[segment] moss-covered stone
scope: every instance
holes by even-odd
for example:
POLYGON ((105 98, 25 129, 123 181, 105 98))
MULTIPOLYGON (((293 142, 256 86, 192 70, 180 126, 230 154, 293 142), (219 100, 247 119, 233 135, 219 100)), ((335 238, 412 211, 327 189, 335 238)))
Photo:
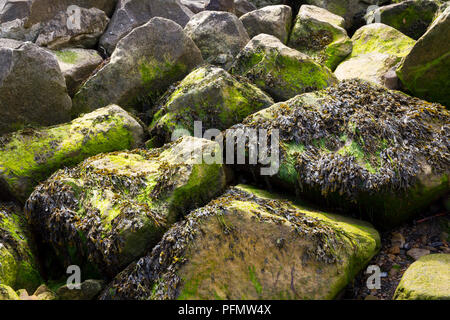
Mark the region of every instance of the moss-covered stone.
POLYGON ((450 254, 430 254, 422 257, 411 265, 404 274, 398 286, 394 295, 394 299, 399 300, 450 300, 450 254))
POLYGON ((0 284, 0 301, 5 300, 19 300, 19 297, 15 291, 9 286, 2 284, 0 284))
POLYGON ((35 185, 49 177, 53 172, 65 166, 74 165, 89 157, 99 153, 134 148, 143 143, 144 130, 139 123, 118 106, 113 105, 100 109, 76 119, 69 123, 53 127, 36 129, 27 129, 0 137, 0 190, 4 193, 9 193, 19 200, 24 201, 32 191, 35 185))
POLYGON ((188 211, 204 204, 224 188, 226 179, 223 166, 219 164, 207 164, 202 158, 213 153, 220 153, 219 145, 211 141, 189 137, 185 137, 160 149, 143 150, 139 149, 128 152, 118 152, 99 155, 88 159, 76 167, 58 171, 44 183, 37 187, 26 203, 27 216, 36 233, 41 234, 42 242, 49 244, 54 250, 62 265, 77 264, 85 270, 84 265, 112 277, 124 267, 158 242, 164 231, 174 222, 188 211))
POLYGON ((116 277, 100 298, 107 299, 318 299, 333 299, 367 263, 380 247, 380 239, 376 230, 366 223, 319 211, 305 205, 289 201, 271 193, 242 185, 230 189, 225 195, 211 202, 206 206, 190 213, 185 220, 169 230, 150 254, 131 265, 116 277))
MULTIPOLYGON (((318 92, 304 94, 256 113, 245 119, 242 124, 234 126, 230 129, 278 129, 280 137, 280 166, 277 175, 263 178, 329 207, 369 219, 382 228, 388 228, 409 218, 449 191, 449 171, 447 151, 449 147, 446 125, 450 119, 448 111, 441 105, 433 104, 359 80, 346 80, 340 84, 318 92)), ((259 167, 246 166, 245 171, 252 171, 256 178, 260 173, 259 167)))
POLYGON ((334 70, 340 62, 352 52, 352 42, 348 36, 344 26, 344 19, 337 15, 331 13, 324 9, 318 7, 307 5, 302 5, 296 18, 289 42, 289 46, 297 50, 310 56, 331 69, 334 70))
POLYGON ((203 130, 213 129, 224 130, 241 121, 249 115, 273 104, 273 100, 258 88, 249 83, 247 79, 233 77, 220 67, 205 66, 193 71, 174 89, 172 93, 163 99, 162 105, 154 117, 150 129, 150 133, 158 138, 160 142, 170 142, 172 133, 177 129, 184 129, 194 135, 194 121, 202 121, 203 130))
POLYGON ((41 282, 41 278, 38 269, 30 244, 30 235, 27 229, 26 222, 20 209, 17 205, 10 203, 0 203, 0 283, 11 287, 17 289, 25 288, 30 291, 34 291, 41 282))
POLYGON ((322 89, 338 82, 336 78, 328 68, 318 63, 306 55, 286 46, 278 39, 272 36, 264 34, 260 34, 252 39, 241 52, 231 68, 231 73, 247 77, 250 81, 263 90, 267 92, 277 101, 283 101, 302 93, 322 89))

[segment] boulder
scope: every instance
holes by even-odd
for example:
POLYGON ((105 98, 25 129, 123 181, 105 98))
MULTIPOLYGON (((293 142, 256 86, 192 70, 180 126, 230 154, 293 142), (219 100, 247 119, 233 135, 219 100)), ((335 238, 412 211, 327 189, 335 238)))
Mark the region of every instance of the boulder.
POLYGON ((262 8, 267 6, 274 5, 284 4, 285 0, 249 0, 249 2, 250 2, 256 6, 258 8, 262 8))
POLYGON ((277 195, 243 185, 239 185, 230 189, 221 197, 212 201, 206 206, 190 213, 185 221, 178 223, 167 232, 159 244, 146 256, 131 265, 116 277, 101 295, 100 299, 179 299, 183 300, 226 299, 238 300, 277 299, 333 299, 370 260, 380 247, 379 233, 367 223, 346 218, 326 212, 320 212, 304 205, 286 200, 277 195))
POLYGON ((11 287, 3 284, 0 284, 0 301, 9 300, 19 300, 19 296, 17 294, 11 287))
POLYGON ((431 254, 420 258, 419 260, 410 265, 404 274, 396 290, 393 298, 396 300, 450 300, 450 289, 449 285, 450 281, 450 254, 431 254))
POLYGON ((224 11, 229 12, 234 14, 235 12, 235 5, 234 0, 209 0, 209 3, 206 5, 205 10, 214 11, 224 11))
POLYGON ((287 43, 289 37, 292 20, 292 11, 291 7, 284 5, 277 5, 273 6, 268 6, 248 13, 239 18, 244 25, 250 38, 252 38, 262 33, 272 35, 280 39, 283 43, 287 43))
POLYGON ((69 289, 68 285, 64 285, 57 289, 56 293, 59 300, 92 300, 101 292, 105 285, 103 280, 97 280, 89 279, 82 282, 79 289, 69 289))
POLYGON ((27 129, 0 137, 0 193, 13 195, 18 200, 25 201, 36 185, 47 178, 55 171, 66 166, 75 165, 88 157, 105 152, 134 148, 143 143, 144 131, 140 124, 120 107, 112 105, 95 111, 66 124, 40 129, 27 129))
POLYGON ((252 39, 239 54, 230 70, 232 74, 244 76, 257 86, 269 94, 277 101, 283 101, 302 93, 322 89, 338 82, 336 78, 328 68, 318 63, 308 56, 298 51, 285 46, 281 41, 273 36, 264 34, 260 34, 252 39))
POLYGON ((428 30, 416 43, 408 55, 404 57, 397 71, 397 75, 406 89, 414 95, 428 101, 438 102, 450 108, 450 7, 447 8, 433 23, 428 30))
POLYGON ((27 216, 35 232, 41 235, 42 243, 50 245, 63 266, 75 264, 84 270, 92 270, 92 274, 84 271, 86 277, 94 274, 112 277, 158 242, 166 229, 188 211, 206 203, 219 193, 225 186, 225 174, 223 165, 215 163, 207 164, 202 159, 215 153, 220 154, 219 144, 207 140, 190 137, 184 137, 159 149, 126 151, 104 154, 89 158, 75 168, 59 170, 45 182, 37 187, 26 203, 27 216))
POLYGON ((72 102, 68 94, 64 78, 54 55, 32 43, 27 43, 6 39, 0 39, 0 134, 17 130, 29 125, 51 125, 69 121, 72 102))
POLYGON ((88 79, 92 72, 103 63, 103 59, 97 51, 86 49, 69 48, 54 52, 56 56, 62 73, 65 79, 67 88, 69 95, 73 97, 79 89, 84 81, 88 79))
POLYGON ((54 50, 70 47, 92 48, 96 46, 100 37, 104 32, 110 20, 104 12, 96 8, 84 9, 86 8, 80 8, 79 25, 70 22, 71 14, 67 12, 61 12, 48 22, 44 24, 36 40, 36 45, 47 47, 54 50))
POLYGON ((386 85, 385 76, 392 68, 396 68, 403 57, 409 53, 416 42, 390 26, 378 23, 374 23, 365 26, 357 30, 352 38, 353 46, 353 52, 335 69, 335 74, 339 80, 355 78, 363 79, 381 85, 386 85))
MULTIPOLYGON (((345 80, 338 85, 319 91, 299 95, 288 101, 276 104, 246 118, 242 124, 231 127, 229 131, 244 130, 243 138, 250 129, 279 130, 279 148, 280 156, 279 167, 272 166, 272 176, 264 176, 260 178, 305 198, 337 211, 362 217, 385 229, 411 218, 450 190, 449 179, 448 151, 450 143, 447 137, 447 125, 450 120, 450 114, 443 106, 426 102, 361 80, 345 80)), ((255 177, 261 175, 257 165, 243 168, 255 177)))
POLYGON ((302 5, 296 18, 289 42, 289 46, 296 49, 301 52, 307 54, 328 67, 332 70, 336 69, 337 65, 351 53, 353 45, 344 28, 345 20, 341 17, 319 7, 308 5, 302 5))
POLYGON ((254 4, 247 0, 236 0, 234 1, 235 5, 235 12, 236 16, 240 17, 245 14, 252 11, 257 9, 257 8, 254 4))
POLYGON ((250 40, 242 22, 233 14, 227 12, 211 11, 203 11, 193 16, 184 29, 186 33, 195 43, 201 51, 203 57, 206 62, 228 68, 239 52, 250 40))
POLYGON ((18 205, 11 203, 0 202, 0 285, 5 285, 15 289, 24 288, 32 292, 39 286, 42 281, 38 269, 38 267, 30 241, 31 240, 29 231, 21 209, 18 205))
POLYGON ((144 24, 154 17, 163 17, 173 21, 184 27, 189 20, 194 14, 178 0, 154 0, 150 1, 134 0, 119 0, 116 10, 106 31, 101 38, 99 45, 105 52, 108 56, 112 54, 118 42, 135 28, 144 24))
POLYGON ((184 129, 189 131, 191 135, 194 134, 194 121, 202 121, 203 130, 213 129, 224 130, 240 122, 250 114, 268 107, 274 103, 272 99, 256 87, 249 83, 246 79, 235 78, 220 67, 206 66, 193 71, 174 89, 173 93, 167 96, 164 100, 161 107, 155 115, 150 128, 150 133, 163 143, 171 141, 172 134, 176 130, 184 129))
POLYGON ((194 68, 203 62, 200 50, 177 23, 164 18, 157 17, 140 27, 136 28, 119 42, 109 62, 90 78, 84 84, 75 96, 73 102, 73 115, 76 116, 83 112, 88 112, 115 102, 125 108, 142 112, 147 106, 151 106, 168 87, 175 82, 181 80, 194 68))
POLYGON ((208 0, 181 0, 180 2, 195 14, 205 10, 206 5, 208 4, 208 0))
POLYGON ((435 0, 408 0, 380 7, 366 14, 365 19, 368 24, 375 22, 379 22, 390 26, 398 30, 404 34, 416 40, 422 36, 426 31, 439 7, 439 2, 435 0))

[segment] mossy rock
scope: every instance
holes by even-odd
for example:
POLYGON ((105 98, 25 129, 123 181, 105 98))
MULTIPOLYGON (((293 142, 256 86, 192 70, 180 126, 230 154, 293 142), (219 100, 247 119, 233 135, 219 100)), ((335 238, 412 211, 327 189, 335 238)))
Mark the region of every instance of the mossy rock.
POLYGON ((9 300, 19 300, 19 297, 17 293, 9 286, 2 284, 0 284, 0 301, 9 300))
POLYGON ((187 130, 192 136, 194 133, 194 121, 201 121, 204 130, 213 129, 224 130, 240 122, 250 114, 270 106, 274 103, 272 99, 258 88, 251 84, 245 78, 235 78, 220 67, 207 66, 196 69, 192 72, 174 89, 172 93, 163 99, 162 105, 153 118, 150 128, 150 134, 158 137, 161 142, 170 142, 172 134, 175 130, 187 130))
POLYGON ((252 39, 239 54, 230 70, 232 74, 244 76, 261 89, 269 94, 277 101, 283 101, 302 93, 323 89, 338 82, 330 69, 318 63, 308 56, 298 51, 285 46, 280 40, 273 36, 261 34, 252 39))
POLYGON ((379 234, 367 223, 316 210, 303 204, 292 202, 274 194, 244 185, 232 188, 219 198, 212 201, 206 206, 190 213, 187 218, 170 229, 150 254, 131 265, 114 279, 102 295, 102 299, 247 299, 333 299, 371 259, 377 252, 380 246, 379 234))
POLYGON ((26 129, 0 137, 0 190, 4 195, 9 194, 21 201, 25 201, 36 185, 47 178, 55 171, 66 166, 72 166, 91 156, 105 152, 134 148, 143 143, 144 130, 138 122, 118 106, 113 105, 100 109, 76 119, 69 123, 46 128, 32 129, 26 129))
POLYGON ((0 202, 0 283, 11 287, 15 289, 20 289, 24 288, 32 292, 39 286, 42 281, 39 273, 38 268, 30 242, 31 238, 27 225, 19 206, 12 203, 4 203, 0 202))
POLYGON ((346 30, 343 28, 345 23, 343 18, 337 15, 331 13, 324 9, 309 5, 302 5, 296 18, 289 42, 289 46, 297 50, 310 56, 331 69, 334 70, 340 62, 348 56, 352 51, 352 42, 348 36, 346 30))
MULTIPOLYGON (((323 205, 370 220, 379 227, 386 228, 403 222, 449 191, 448 141, 445 127, 450 119, 450 114, 442 105, 429 103, 396 91, 391 91, 361 80, 346 80, 337 85, 321 91, 304 94, 254 114, 229 130, 242 129, 246 135, 249 129, 279 130, 280 140, 280 163, 278 172, 273 176, 260 177, 323 205)), ((261 174, 258 166, 245 166, 245 171, 251 171, 256 178, 261 174)))
POLYGON ((166 229, 180 217, 192 209, 202 205, 218 194, 225 186, 226 181, 224 169, 221 164, 209 164, 201 160, 214 153, 220 155, 219 145, 211 141, 189 137, 184 137, 159 149, 126 151, 103 154, 88 159, 76 167, 58 171, 47 180, 36 188, 26 203, 26 213, 35 233, 40 234, 42 243, 50 245, 64 268, 72 264, 77 264, 84 270, 92 270, 91 276, 100 274, 111 277, 158 242, 166 229))
POLYGON ((422 257, 411 265, 404 274, 394 294, 394 299, 399 300, 450 300, 450 254, 430 254, 422 257))

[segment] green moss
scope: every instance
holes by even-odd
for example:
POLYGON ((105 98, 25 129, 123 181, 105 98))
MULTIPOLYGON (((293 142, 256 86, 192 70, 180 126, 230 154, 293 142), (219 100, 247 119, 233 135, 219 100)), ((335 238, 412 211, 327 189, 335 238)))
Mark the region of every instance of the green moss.
POLYGON ((78 55, 75 51, 67 50, 62 50, 60 51, 56 51, 54 52, 59 60, 60 60, 65 63, 71 64, 75 64, 76 63, 78 59, 78 55))
POLYGON ((262 291, 262 286, 259 281, 256 275, 254 266, 249 266, 248 271, 250 280, 254 287, 258 295, 261 295, 262 291))

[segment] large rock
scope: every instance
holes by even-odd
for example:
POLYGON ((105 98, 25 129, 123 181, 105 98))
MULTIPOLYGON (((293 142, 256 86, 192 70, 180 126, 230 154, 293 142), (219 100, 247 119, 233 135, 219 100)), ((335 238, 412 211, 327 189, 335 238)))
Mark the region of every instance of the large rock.
POLYGON ((235 5, 235 14, 239 17, 249 12, 256 10, 257 8, 254 4, 247 0, 236 0, 234 1, 235 5))
POLYGON ((27 125, 50 125, 64 122, 70 120, 71 100, 67 92, 65 81, 55 56, 34 44, 5 39, 0 39, 0 134, 17 130, 27 125))
POLYGON ((65 79, 68 92, 71 97, 77 92, 84 81, 88 79, 92 72, 103 63, 103 59, 97 51, 85 49, 70 48, 54 52, 56 56, 62 73, 65 79))
POLYGON ((42 241, 51 245, 64 265, 77 264, 82 270, 97 269, 107 276, 113 276, 131 262, 142 255, 159 241, 165 230, 178 218, 190 210, 202 205, 218 194, 224 188, 226 180, 223 164, 207 164, 201 159, 221 151, 218 144, 207 140, 190 137, 185 137, 161 148, 148 150, 138 149, 133 151, 109 153, 90 158, 75 168, 60 170, 44 183, 37 187, 26 203, 27 215, 36 233, 41 234, 42 241))
POLYGON ((155 17, 144 25, 135 29, 120 41, 109 62, 87 81, 75 96, 73 102, 73 115, 103 107, 111 103, 115 103, 129 109, 134 109, 138 111, 144 111, 145 107, 153 104, 166 89, 173 83, 182 79, 195 67, 203 62, 200 51, 192 40, 186 35, 178 24, 165 18, 155 17))
POLYGON ((285 0, 248 0, 258 8, 262 8, 267 6, 274 5, 284 4, 287 1, 285 0))
POLYGON ((378 23, 374 23, 365 26, 357 30, 352 38, 353 46, 353 52, 336 68, 335 73, 339 80, 358 78, 373 82, 380 85, 387 85, 386 79, 386 75, 391 69, 395 69, 403 57, 409 53, 416 42, 390 26, 378 23))
POLYGON ((380 7, 368 13, 365 18, 368 24, 375 22, 379 22, 390 26, 400 31, 404 34, 414 39, 420 38, 426 31, 439 7, 439 2, 435 0, 408 0, 380 7))
POLYGON ((249 299, 333 299, 380 248, 380 239, 376 230, 366 223, 319 211, 282 199, 277 195, 242 185, 230 189, 225 195, 189 214, 185 222, 179 223, 167 232, 160 243, 147 256, 132 264, 118 276, 102 294, 100 299, 249 299))
POLYGON ((206 5, 207 5, 209 0, 180 0, 181 4, 182 4, 192 11, 195 14, 205 10, 206 5))
POLYGON ((119 0, 116 10, 106 31, 100 40, 100 47, 103 48, 108 55, 112 54, 118 42, 135 28, 144 24, 154 17, 163 17, 174 21, 184 27, 189 20, 194 14, 178 0, 154 0, 150 1, 136 0, 119 0))
POLYGON ((433 101, 441 103, 450 108, 450 11, 450 7, 446 7, 448 8, 435 20, 428 30, 416 43, 409 54, 403 59, 397 73, 402 83, 412 94, 428 101, 433 101))
POLYGON ((194 15, 184 29, 187 35, 192 38, 201 51, 202 55, 206 62, 228 68, 239 52, 250 40, 242 22, 233 14, 227 12, 211 11, 205 11, 194 15))
POLYGON ((209 3, 206 5, 205 10, 214 11, 224 11, 229 12, 234 14, 235 12, 235 5, 234 0, 209 0, 209 3))
POLYGON ((26 222, 23 217, 20 207, 12 203, 8 203, 0 202, 0 284, 9 286, 15 289, 25 288, 32 292, 39 286, 42 280, 39 274, 37 264, 33 252, 29 243, 30 235, 26 227, 26 222))
POLYGON ((23 202, 33 190, 34 186, 48 177, 55 171, 66 166, 74 165, 89 157, 99 153, 134 148, 143 143, 144 133, 143 129, 138 122, 118 106, 109 106, 88 114, 69 123, 48 128, 36 129, 27 129, 0 137, 0 193, 12 195, 23 202))
POLYGON ((287 43, 289 36, 292 23, 292 11, 291 7, 284 5, 278 5, 274 6, 268 6, 248 13, 239 18, 244 25, 250 38, 263 33, 275 36, 284 43, 287 43))
POLYGON ((61 12, 43 26, 36 40, 36 44, 55 50, 70 47, 77 47, 92 48, 96 46, 99 38, 104 32, 110 20, 104 12, 96 8, 84 9, 86 8, 80 8, 79 25, 69 23, 71 16, 72 15, 66 12, 61 12))
POLYGON ((170 142, 173 131, 181 129, 187 130, 194 135, 194 121, 202 121, 203 130, 213 129, 224 130, 240 122, 250 114, 265 108, 273 104, 273 100, 259 89, 251 84, 245 79, 237 79, 221 68, 208 66, 194 70, 175 88, 173 93, 167 96, 159 111, 154 115, 150 133, 155 136, 162 142, 170 142))
POLYGON ((2 284, 0 284, 0 301, 9 300, 19 300, 19 297, 15 291, 9 286, 2 284))
MULTIPOLYGON (((443 106, 427 102, 359 80, 346 80, 337 85, 321 91, 304 94, 251 115, 240 125, 233 126, 230 130, 240 129, 244 130, 263 128, 269 130, 278 129, 280 138, 280 166, 271 165, 273 176, 262 178, 321 204, 346 213, 358 214, 384 228, 400 223, 416 214, 450 190, 448 177, 450 172, 448 161, 449 140, 447 139, 450 114, 443 106)), ((252 172, 256 178, 260 173, 258 167, 246 166, 244 170, 252 172)))
POLYGON ((345 22, 343 18, 337 15, 331 13, 325 9, 309 5, 302 5, 296 18, 289 42, 289 46, 312 57, 332 70, 336 68, 338 64, 352 52, 352 43, 344 28, 345 22))
POLYGON ((450 254, 432 254, 420 258, 420 259, 412 264, 405 272, 394 294, 394 299, 399 300, 450 300, 450 254))
POLYGON ((273 36, 261 34, 251 40, 239 54, 231 69, 232 74, 241 75, 246 77, 260 88, 269 93, 276 101, 283 101, 302 93, 322 89, 338 82, 336 78, 330 70, 318 63, 308 56, 298 51, 285 46, 281 41, 273 36))
POLYGON ((97 280, 89 279, 84 281, 80 285, 80 289, 74 290, 69 288, 67 284, 57 289, 56 294, 59 300, 91 300, 95 298, 102 290, 106 286, 103 280, 97 280))

